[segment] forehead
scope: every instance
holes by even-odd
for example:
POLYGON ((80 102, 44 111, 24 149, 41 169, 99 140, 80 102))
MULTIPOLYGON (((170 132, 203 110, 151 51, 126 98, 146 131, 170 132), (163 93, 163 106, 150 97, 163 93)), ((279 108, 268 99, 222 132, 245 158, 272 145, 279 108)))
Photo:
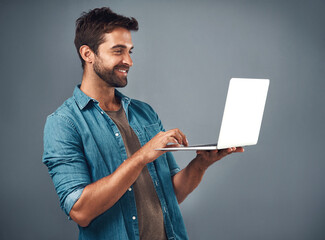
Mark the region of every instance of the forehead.
POLYGON ((132 40, 131 33, 130 31, 124 28, 117 28, 112 31, 112 32, 104 34, 104 41, 101 45, 105 46, 110 48, 117 45, 123 45, 127 47, 128 48, 132 48, 133 46, 132 40))

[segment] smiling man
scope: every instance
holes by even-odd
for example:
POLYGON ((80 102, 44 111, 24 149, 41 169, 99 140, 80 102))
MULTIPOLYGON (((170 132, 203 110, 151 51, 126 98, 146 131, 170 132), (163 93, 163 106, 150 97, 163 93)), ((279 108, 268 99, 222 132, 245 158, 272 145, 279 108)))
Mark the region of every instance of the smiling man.
POLYGON ((131 31, 138 31, 138 22, 133 18, 129 18, 116 14, 108 8, 100 8, 84 13, 77 21, 75 43, 84 70, 81 85, 76 86, 72 97, 47 118, 44 133, 44 147, 43 162, 47 167, 60 199, 61 207, 68 216, 79 225, 79 239, 188 239, 178 204, 182 202, 199 184, 206 169, 216 161, 233 152, 243 152, 242 148, 232 148, 220 151, 198 151, 196 156, 185 169, 180 170, 171 152, 154 150, 164 147, 169 143, 175 143, 171 146, 187 145, 186 136, 178 129, 165 131, 157 115, 149 105, 143 102, 126 97, 116 89, 127 86, 127 75, 133 64, 131 57, 133 46, 131 31))

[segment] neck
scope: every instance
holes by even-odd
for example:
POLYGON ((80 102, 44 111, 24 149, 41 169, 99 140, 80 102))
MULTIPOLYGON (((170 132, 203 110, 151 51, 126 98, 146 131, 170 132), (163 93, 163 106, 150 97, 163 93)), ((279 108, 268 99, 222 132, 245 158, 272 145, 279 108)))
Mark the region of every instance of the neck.
POLYGON ((105 111, 116 111, 120 108, 121 104, 119 99, 115 95, 115 88, 110 86, 97 76, 93 71, 89 71, 85 68, 82 79, 82 83, 80 87, 81 92, 82 91, 88 96, 92 98, 97 100, 99 102, 99 106, 105 111))

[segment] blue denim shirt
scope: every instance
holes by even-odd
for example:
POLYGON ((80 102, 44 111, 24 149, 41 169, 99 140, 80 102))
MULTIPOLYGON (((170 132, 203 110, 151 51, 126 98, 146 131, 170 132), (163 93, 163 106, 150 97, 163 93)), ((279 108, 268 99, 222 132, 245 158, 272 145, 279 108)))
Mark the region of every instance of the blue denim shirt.
MULTIPOLYGON (((44 131, 44 147, 43 162, 47 167, 60 200, 61 207, 68 216, 71 209, 82 193, 84 187, 114 172, 127 157, 122 137, 116 125, 100 107, 98 102, 85 94, 76 86, 73 96, 47 118, 44 131)), ((79 227, 79 239, 139 239, 139 233, 135 197, 132 188, 121 197, 119 201, 108 210, 96 218, 86 227, 79 227)), ((180 169, 171 153, 165 153, 147 166, 161 204, 166 232, 168 239, 188 239, 186 231, 174 191, 171 179, 180 169)), ((164 130, 160 120, 152 108, 146 103, 128 98, 116 90, 115 94, 120 98, 130 125, 136 134, 142 146, 159 132, 164 130)))

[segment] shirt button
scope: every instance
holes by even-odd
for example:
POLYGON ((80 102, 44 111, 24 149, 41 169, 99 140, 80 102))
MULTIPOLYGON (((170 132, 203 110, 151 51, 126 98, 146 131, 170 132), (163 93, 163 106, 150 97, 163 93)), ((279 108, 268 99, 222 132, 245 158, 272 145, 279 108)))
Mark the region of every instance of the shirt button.
POLYGON ((101 114, 104 114, 103 110, 102 112, 101 110, 101 114))
POLYGON ((118 137, 119 135, 119 133, 115 133, 115 136, 118 137))
POLYGON ((131 218, 134 220, 136 220, 136 217, 134 216, 131 218))
POLYGON ((128 191, 132 191, 132 190, 131 186, 128 190, 128 191))

